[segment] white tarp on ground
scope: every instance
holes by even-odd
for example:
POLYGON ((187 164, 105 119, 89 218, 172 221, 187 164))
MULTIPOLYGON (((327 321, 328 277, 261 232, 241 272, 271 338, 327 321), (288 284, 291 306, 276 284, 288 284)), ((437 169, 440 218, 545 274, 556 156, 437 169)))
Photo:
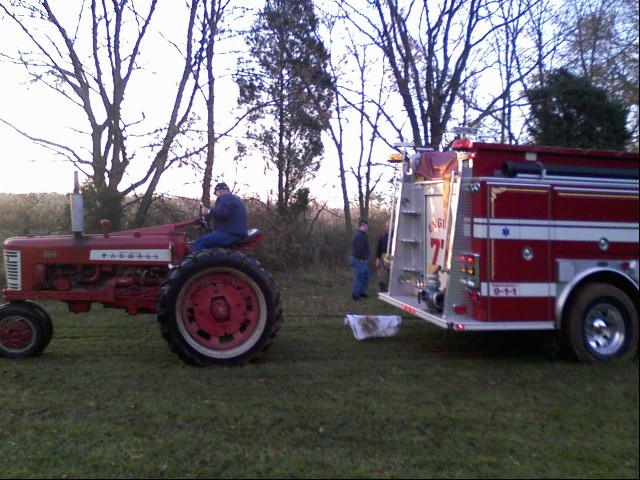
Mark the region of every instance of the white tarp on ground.
POLYGON ((386 337, 395 336, 398 332, 401 321, 401 317, 397 315, 380 316, 376 315, 358 315, 350 314, 345 316, 345 324, 350 326, 356 339, 361 340, 374 337, 386 337))

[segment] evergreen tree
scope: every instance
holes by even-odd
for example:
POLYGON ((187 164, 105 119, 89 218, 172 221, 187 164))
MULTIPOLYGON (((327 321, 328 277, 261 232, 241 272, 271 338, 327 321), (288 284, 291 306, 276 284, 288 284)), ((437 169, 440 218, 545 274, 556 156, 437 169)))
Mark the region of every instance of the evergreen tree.
POLYGON ((321 134, 328 126, 332 96, 332 81, 326 70, 329 55, 317 34, 318 21, 311 0, 268 0, 249 33, 247 39, 252 59, 241 61, 236 79, 239 89, 239 105, 248 109, 250 125, 247 137, 277 171, 278 179, 278 210, 283 217, 296 199, 297 191, 308 177, 318 170, 323 149, 321 134))
POLYGON ((564 68, 548 73, 542 80, 541 85, 528 91, 527 96, 531 106, 531 114, 529 132, 535 144, 545 145, 616 150, 624 150, 626 143, 630 138, 630 134, 626 129, 627 108, 616 102, 609 99, 605 90, 594 86, 586 78, 574 76, 564 68))

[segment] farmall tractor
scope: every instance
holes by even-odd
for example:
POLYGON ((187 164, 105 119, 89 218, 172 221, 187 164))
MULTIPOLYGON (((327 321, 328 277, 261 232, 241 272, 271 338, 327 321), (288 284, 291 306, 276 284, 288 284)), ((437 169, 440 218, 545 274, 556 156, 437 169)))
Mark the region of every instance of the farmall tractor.
POLYGON ((156 314, 161 333, 173 352, 188 364, 197 366, 216 365, 237 365, 258 359, 270 346, 283 320, 279 291, 272 277, 249 252, 262 241, 262 233, 255 229, 249 230, 246 240, 230 248, 216 248, 191 254, 188 244, 188 229, 203 224, 202 218, 184 222, 116 232, 109 232, 109 221, 102 220, 103 234, 83 234, 83 204, 76 180, 75 193, 71 195, 72 235, 15 237, 7 239, 3 246, 6 280, 0 312, 0 355, 11 358, 21 358, 40 355, 53 337, 52 317, 36 301, 64 301, 72 313, 89 312, 92 303, 101 303, 104 307, 125 309, 129 314, 147 313, 156 314))

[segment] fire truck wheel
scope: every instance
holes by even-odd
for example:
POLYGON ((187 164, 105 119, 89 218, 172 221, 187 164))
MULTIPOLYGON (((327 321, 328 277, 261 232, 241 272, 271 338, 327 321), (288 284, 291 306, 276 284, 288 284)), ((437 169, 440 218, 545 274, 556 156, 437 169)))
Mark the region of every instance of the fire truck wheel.
POLYGON ((586 286, 576 293, 575 299, 569 307, 567 321, 567 337, 572 351, 579 361, 586 363, 593 363, 605 361, 615 358, 626 360, 634 358, 638 349, 638 313, 633 303, 623 291, 612 285, 601 283, 593 283, 586 286))
POLYGON ((49 343, 52 337, 53 329, 49 315, 39 306, 34 307, 32 302, 12 302, 0 306, 0 355, 10 358, 24 358, 40 355, 49 343))
POLYGON ((187 364, 199 366, 212 365, 238 365, 259 359, 271 344, 283 320, 280 302, 280 292, 270 274, 254 259, 238 251, 216 248, 189 256, 176 268, 172 271, 163 287, 160 297, 158 319, 162 334, 172 350, 187 364))

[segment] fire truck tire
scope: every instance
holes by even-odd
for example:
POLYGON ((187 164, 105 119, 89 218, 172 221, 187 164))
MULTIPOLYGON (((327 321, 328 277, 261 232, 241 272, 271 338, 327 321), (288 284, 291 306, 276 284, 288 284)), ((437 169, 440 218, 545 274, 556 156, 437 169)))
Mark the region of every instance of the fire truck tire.
POLYGON ((283 320, 279 290, 270 274, 253 258, 241 252, 222 248, 213 248, 187 257, 171 273, 163 286, 159 301, 158 318, 162 335, 172 349, 185 363, 197 366, 220 365, 240 365, 260 359, 270 346, 283 320))
POLYGON ((615 358, 625 360, 633 359, 637 355, 639 334, 638 313, 631 299, 621 290, 615 286, 603 283, 593 283, 585 286, 577 292, 573 302, 569 306, 566 328, 566 335, 570 349, 577 359, 584 363, 594 363, 607 361, 615 358))
POLYGON ((0 355, 10 358, 22 358, 39 356, 48 345, 52 337, 53 329, 50 317, 40 306, 31 302, 11 302, 0 306, 0 355))

